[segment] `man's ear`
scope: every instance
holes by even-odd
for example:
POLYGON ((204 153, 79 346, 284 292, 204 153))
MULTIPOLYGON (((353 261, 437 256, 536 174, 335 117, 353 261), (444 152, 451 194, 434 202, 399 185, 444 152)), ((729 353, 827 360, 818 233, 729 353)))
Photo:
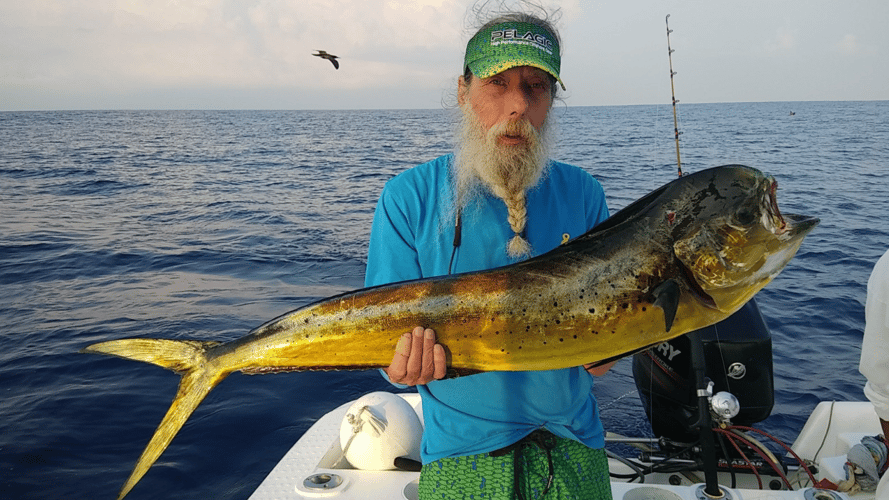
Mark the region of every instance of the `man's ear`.
POLYGON ((458 79, 458 90, 457 99, 458 105, 462 106, 465 102, 466 98, 466 94, 468 91, 468 86, 466 83, 465 78, 461 75, 458 79))

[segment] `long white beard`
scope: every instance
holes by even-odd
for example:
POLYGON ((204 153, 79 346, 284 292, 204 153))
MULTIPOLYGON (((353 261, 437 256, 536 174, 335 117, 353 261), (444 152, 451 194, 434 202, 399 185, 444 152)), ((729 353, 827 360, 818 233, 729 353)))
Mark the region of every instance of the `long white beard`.
POLYGON ((530 253, 530 245, 520 236, 526 224, 525 195, 528 189, 536 185, 548 171, 553 132, 551 117, 547 117, 539 131, 526 120, 504 121, 496 124, 486 131, 469 104, 462 106, 462 118, 458 132, 454 164, 455 177, 453 186, 455 215, 461 213, 485 188, 507 204, 510 224, 516 235, 509 243, 508 252, 513 257, 524 256, 530 253), (516 145, 501 145, 497 140, 500 135, 523 136, 526 142, 516 145))
POLYGON ((470 105, 463 105, 455 155, 455 195, 457 208, 464 208, 478 192, 479 187, 485 187, 499 197, 521 193, 537 184, 548 170, 553 127, 549 116, 539 132, 527 120, 499 122, 486 131, 470 105), (514 145, 500 145, 496 139, 503 134, 524 136, 526 144, 514 145))

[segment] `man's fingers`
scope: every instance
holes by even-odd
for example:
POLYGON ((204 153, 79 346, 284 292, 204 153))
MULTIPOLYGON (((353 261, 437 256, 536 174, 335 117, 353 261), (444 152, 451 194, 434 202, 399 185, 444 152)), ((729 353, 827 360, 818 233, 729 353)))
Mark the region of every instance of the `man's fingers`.
POLYGON ((400 337, 397 343, 394 355, 389 367, 385 370, 391 381, 395 383, 403 383, 407 372, 408 362, 412 344, 412 333, 406 333, 400 337))
POLYGON ((599 365, 591 364, 585 364, 584 367, 591 375, 596 376, 601 376, 608 372, 617 362, 617 360, 604 364, 599 365))
POLYGON ((435 367, 434 350, 436 343, 436 339, 434 331, 430 329, 425 329, 424 332, 423 351, 422 370, 420 376, 421 383, 427 383, 432 380, 435 373, 435 367))
POLYGON ((444 378, 447 367, 446 355, 443 346, 436 343, 436 336, 434 330, 417 327, 412 332, 404 334, 399 338, 392 361, 386 371, 391 382, 408 385, 422 385, 434 380, 444 378))
POLYGON ((421 327, 415 327, 412 333, 410 353, 408 359, 406 377, 410 385, 414 385, 418 384, 421 378, 423 367, 423 357, 424 329, 421 327))
POLYGON ((402 357, 406 358, 409 356, 411 349, 411 337, 412 339, 410 332, 402 335, 396 345, 396 354, 398 354, 402 357))
POLYGON ((434 379, 441 379, 445 377, 447 369, 446 358, 446 354, 443 346, 435 343, 433 352, 434 364, 434 379))

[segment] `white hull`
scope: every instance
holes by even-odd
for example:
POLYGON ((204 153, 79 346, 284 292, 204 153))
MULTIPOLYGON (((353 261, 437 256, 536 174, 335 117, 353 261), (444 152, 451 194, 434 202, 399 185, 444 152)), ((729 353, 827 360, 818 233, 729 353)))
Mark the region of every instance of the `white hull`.
MULTIPOLYGON (((340 425, 352 402, 330 412, 318 420, 287 453, 253 494, 249 500, 314 499, 321 498, 340 500, 366 500, 373 499, 412 500, 417 498, 418 472, 393 471, 370 471, 353 469, 344 458, 340 442, 340 425), (341 482, 336 487, 326 479, 337 477, 341 482)), ((879 422, 869 402, 822 402, 815 408, 792 448, 800 457, 817 465, 816 480, 827 479, 835 483, 845 479, 844 465, 847 452, 865 436, 881 433, 879 422)), ((706 500, 700 479, 673 474, 658 473, 647 475, 645 484, 612 481, 613 500, 706 500)), ((793 472, 788 479, 799 480, 795 491, 767 489, 772 476, 764 476, 765 489, 760 489, 753 474, 738 474, 737 488, 724 487, 728 498, 746 500, 873 500, 873 493, 860 492, 853 495, 819 490, 812 487, 807 475, 793 472)), ((418 394, 399 394, 416 410, 422 421, 422 410, 418 394)), ((612 459, 610 472, 627 473, 633 472, 625 465, 612 459)), ((731 484, 729 474, 719 474, 720 484, 731 484)))

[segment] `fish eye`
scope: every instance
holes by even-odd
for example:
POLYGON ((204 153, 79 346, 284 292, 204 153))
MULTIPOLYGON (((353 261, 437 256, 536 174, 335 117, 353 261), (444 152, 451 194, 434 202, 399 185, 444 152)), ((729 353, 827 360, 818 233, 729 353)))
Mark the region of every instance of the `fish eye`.
POLYGON ((748 225, 754 222, 755 218, 756 218, 753 212, 749 210, 743 210, 737 214, 736 218, 737 222, 743 225, 748 225))

